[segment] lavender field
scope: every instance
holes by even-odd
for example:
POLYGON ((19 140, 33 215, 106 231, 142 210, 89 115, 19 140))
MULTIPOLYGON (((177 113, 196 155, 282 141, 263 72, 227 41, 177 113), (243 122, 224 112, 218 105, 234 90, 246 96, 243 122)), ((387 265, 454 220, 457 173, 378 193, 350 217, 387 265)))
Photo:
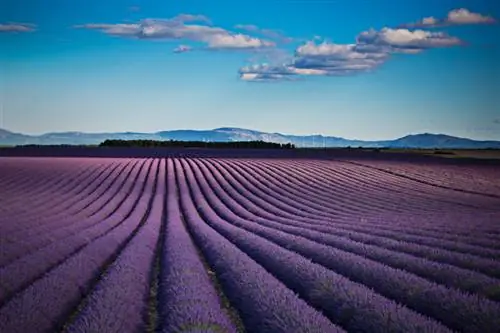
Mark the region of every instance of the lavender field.
POLYGON ((445 332, 500 333, 500 167, 492 165, 462 165, 447 161, 442 163, 404 162, 396 159, 287 157, 268 158, 219 156, 181 157, 0 157, 0 333, 66 332, 206 332, 299 333, 359 332, 376 333, 399 332, 445 332))

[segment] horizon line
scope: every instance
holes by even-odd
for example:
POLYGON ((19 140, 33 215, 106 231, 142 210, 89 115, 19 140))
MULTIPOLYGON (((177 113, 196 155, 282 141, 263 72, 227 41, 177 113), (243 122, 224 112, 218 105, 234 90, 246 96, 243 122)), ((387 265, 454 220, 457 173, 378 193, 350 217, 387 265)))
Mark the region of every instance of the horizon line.
POLYGON ((156 134, 161 132, 182 131, 214 131, 222 129, 233 129, 257 132, 267 134, 274 134, 286 136, 307 137, 318 136, 326 138, 335 138, 353 141, 373 142, 384 141, 392 141, 404 138, 410 136, 425 135, 442 136, 446 136, 460 139, 464 139, 481 142, 500 142, 500 139, 490 140, 476 139, 469 137, 457 136, 443 133, 421 132, 414 132, 406 134, 402 136, 391 139, 372 139, 372 140, 343 137, 333 135, 313 134, 303 134, 305 135, 277 132, 269 132, 260 130, 238 127, 223 126, 209 129, 171 129, 148 132, 122 131, 97 132, 75 131, 66 131, 44 132, 40 134, 30 134, 22 132, 15 132, 5 128, 0 127, 0 131, 2 130, 14 134, 36 137, 51 134, 75 133, 84 134, 116 134, 121 133, 144 134, 156 134))

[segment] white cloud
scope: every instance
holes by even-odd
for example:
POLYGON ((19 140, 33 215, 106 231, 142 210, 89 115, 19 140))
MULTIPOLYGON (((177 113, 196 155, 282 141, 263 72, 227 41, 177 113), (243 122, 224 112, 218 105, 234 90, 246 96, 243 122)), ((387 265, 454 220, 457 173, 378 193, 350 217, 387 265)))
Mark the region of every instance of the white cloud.
POLYGON ((290 80, 305 76, 324 76, 345 75, 369 71, 375 68, 384 62, 387 56, 382 57, 377 53, 362 55, 355 51, 352 45, 344 45, 325 43, 318 45, 311 42, 297 49, 295 58, 287 62, 273 65, 265 64, 256 64, 240 68, 240 74, 242 79, 249 80, 259 80, 272 78, 273 81, 282 80, 290 80))
POLYGON ((354 44, 337 44, 325 42, 319 44, 309 41, 297 48, 296 54, 300 56, 330 56, 335 55, 348 58, 353 52, 354 44))
POLYGON ((401 25, 401 27, 412 28, 424 27, 428 28, 446 26, 455 25, 478 24, 489 24, 496 23, 496 21, 493 17, 472 12, 470 10, 463 8, 453 9, 448 13, 446 18, 440 19, 433 17, 427 17, 415 23, 401 25))
POLYGON ((257 38, 242 34, 216 34, 207 38, 208 47, 218 49, 237 49, 256 48, 271 47, 276 46, 274 42, 267 41, 257 38))
POLYGON ((309 41, 297 48, 296 55, 300 57, 325 57, 334 58, 338 60, 343 59, 347 60, 350 59, 385 58, 387 54, 378 50, 360 50, 357 44, 337 44, 329 42, 322 42, 321 44, 317 44, 313 41, 309 41))
POLYGON ((206 49, 210 49, 214 50, 219 49, 233 50, 238 49, 252 49, 267 48, 275 46, 274 42, 265 40, 240 33, 233 33, 223 28, 199 24, 185 24, 185 22, 197 21, 210 24, 210 20, 204 16, 200 15, 182 14, 170 19, 145 19, 137 23, 129 24, 88 24, 76 26, 76 28, 94 29, 110 35, 140 39, 186 40, 204 43, 206 44, 206 49))
POLYGON ((360 33, 354 44, 338 44, 326 41, 317 44, 316 39, 307 42, 297 48, 294 57, 287 62, 275 65, 264 64, 247 66, 240 69, 241 78, 245 80, 263 80, 270 78, 274 81, 313 75, 330 76, 351 75, 373 71, 389 60, 392 53, 416 54, 430 48, 449 47, 464 44, 461 40, 441 32, 430 32, 422 30, 415 30, 383 28, 380 32, 373 29, 360 33))
POLYGON ((368 44, 385 48, 391 52, 416 53, 424 49, 446 47, 463 45, 465 43, 458 38, 449 35, 443 32, 432 32, 421 30, 417 30, 411 31, 407 29, 399 29, 383 28, 382 30, 378 31, 372 29, 364 32, 358 35, 358 43, 364 44, 368 44))
POLYGON ((26 23, 7 23, 5 24, 0 24, 0 33, 7 33, 11 32, 13 33, 26 32, 30 32, 35 31, 35 25, 26 23))
POLYGON ((297 48, 293 66, 297 69, 296 73, 300 74, 304 73, 308 73, 316 75, 341 75, 369 71, 376 68, 385 62, 389 58, 389 53, 379 47, 365 46, 357 44, 337 44, 329 42, 323 42, 317 45, 313 40, 297 48))
POLYGON ((463 8, 459 8, 461 9, 456 9, 449 12, 446 22, 452 24, 478 24, 489 23, 493 23, 496 21, 492 17, 483 15, 469 11, 470 10, 463 8))

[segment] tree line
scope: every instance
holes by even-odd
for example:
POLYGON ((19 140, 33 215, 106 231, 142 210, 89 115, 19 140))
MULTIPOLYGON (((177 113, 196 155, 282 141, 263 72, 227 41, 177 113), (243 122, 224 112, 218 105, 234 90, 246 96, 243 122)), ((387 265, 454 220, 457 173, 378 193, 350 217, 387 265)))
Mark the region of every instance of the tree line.
POLYGON ((98 146, 103 147, 172 147, 195 148, 236 148, 259 149, 294 149, 296 145, 289 143, 283 144, 279 143, 267 142, 261 140, 255 141, 244 141, 222 142, 187 141, 169 140, 164 141, 152 140, 111 140, 107 139, 98 146))

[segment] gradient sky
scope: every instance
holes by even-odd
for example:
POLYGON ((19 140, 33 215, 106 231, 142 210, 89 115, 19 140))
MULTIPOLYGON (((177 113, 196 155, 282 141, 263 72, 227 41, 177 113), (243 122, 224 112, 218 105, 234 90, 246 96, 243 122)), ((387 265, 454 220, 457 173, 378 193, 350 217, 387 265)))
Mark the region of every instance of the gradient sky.
POLYGON ((149 132, 172 129, 209 129, 219 127, 237 127, 292 134, 320 134, 362 139, 389 139, 421 132, 442 133, 479 139, 500 139, 500 24, 500 2, 496 0, 256 0, 249 1, 213 0, 128 1, 124 0, 7 0, 0 2, 0 101, 3 111, 0 126, 12 131, 34 134, 57 131, 82 131, 89 132, 130 131, 149 132))

